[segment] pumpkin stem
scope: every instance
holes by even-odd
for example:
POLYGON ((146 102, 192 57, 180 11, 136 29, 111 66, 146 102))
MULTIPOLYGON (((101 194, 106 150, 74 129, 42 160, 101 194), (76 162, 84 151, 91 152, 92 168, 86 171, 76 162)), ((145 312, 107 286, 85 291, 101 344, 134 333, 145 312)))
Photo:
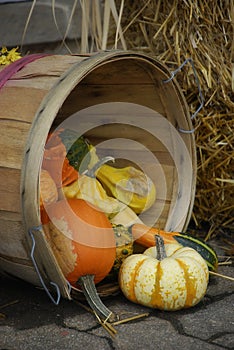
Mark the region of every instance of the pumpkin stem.
POLYGON ((105 156, 107 157, 104 157, 97 162, 91 169, 87 170, 84 171, 83 174, 88 176, 92 178, 95 178, 96 171, 104 164, 108 162, 109 161, 113 161, 114 163, 114 158, 110 156, 105 156))
POLYGON ((160 261, 166 258, 167 257, 165 247, 163 238, 158 234, 155 235, 156 247, 157 255, 157 259, 160 261))
POLYGON ((93 310, 98 316, 103 317, 107 320, 111 322, 115 320, 116 318, 112 311, 111 311, 104 305, 99 296, 96 289, 94 281, 94 275, 84 275, 86 276, 81 276, 78 281, 78 282, 81 286, 84 294, 88 303, 93 310))

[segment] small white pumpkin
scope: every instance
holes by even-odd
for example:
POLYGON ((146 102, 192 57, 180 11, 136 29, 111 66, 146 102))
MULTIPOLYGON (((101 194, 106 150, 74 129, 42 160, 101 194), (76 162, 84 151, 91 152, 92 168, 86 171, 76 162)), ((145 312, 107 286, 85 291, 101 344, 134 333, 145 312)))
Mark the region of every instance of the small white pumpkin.
POLYGON ((132 301, 146 306, 163 310, 177 310, 194 306, 203 298, 206 292, 209 278, 209 273, 207 265, 205 261, 198 252, 191 248, 182 246, 178 244, 164 244, 163 239, 158 235, 156 245, 148 249, 142 254, 133 254, 125 259, 120 269, 119 276, 119 284, 122 291, 126 298, 132 301))

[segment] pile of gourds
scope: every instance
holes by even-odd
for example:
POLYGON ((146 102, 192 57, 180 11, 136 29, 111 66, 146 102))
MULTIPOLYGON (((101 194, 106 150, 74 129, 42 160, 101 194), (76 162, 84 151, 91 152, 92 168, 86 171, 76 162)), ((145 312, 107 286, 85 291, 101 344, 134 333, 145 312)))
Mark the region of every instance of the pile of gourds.
POLYGON ((196 305, 205 295, 208 283, 209 270, 217 270, 217 255, 207 244, 191 236, 181 233, 164 231, 148 227, 139 219, 138 214, 148 209, 154 204, 156 196, 155 186, 150 178, 140 170, 130 166, 119 169, 105 163, 114 160, 110 157, 99 159, 96 153, 96 149, 82 136, 78 138, 72 130, 61 130, 49 134, 45 148, 40 177, 40 205, 41 219, 45 234, 62 271, 64 275, 73 287, 83 291, 89 303, 99 315, 110 318, 110 311, 102 303, 96 292, 95 284, 106 278, 118 280, 123 294, 131 301, 155 308, 166 310, 175 310, 196 305), (136 246, 142 248, 137 254, 135 250, 136 246))

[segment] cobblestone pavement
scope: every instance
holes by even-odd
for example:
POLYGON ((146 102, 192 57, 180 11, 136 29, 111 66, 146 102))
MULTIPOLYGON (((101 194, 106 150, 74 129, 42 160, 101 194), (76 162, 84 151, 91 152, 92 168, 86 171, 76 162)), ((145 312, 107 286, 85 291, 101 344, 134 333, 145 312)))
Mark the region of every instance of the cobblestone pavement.
MULTIPOLYGON (((34 350, 87 349, 122 349, 126 350, 147 349, 187 349, 198 350, 234 349, 234 285, 233 281, 214 276, 211 276, 206 296, 198 305, 190 309, 173 312, 164 312, 147 308, 127 301, 120 293, 116 296, 107 298, 104 303, 121 318, 125 318, 140 314, 148 313, 149 315, 114 327, 117 332, 115 336, 111 336, 97 321, 94 315, 88 312, 74 301, 62 300, 58 306, 52 304, 44 291, 26 283, 16 280, 11 280, 1 277, 0 293, 1 297, 0 306, 0 350, 34 350)), ((218 272, 234 277, 234 268, 230 266, 222 266, 218 272)))

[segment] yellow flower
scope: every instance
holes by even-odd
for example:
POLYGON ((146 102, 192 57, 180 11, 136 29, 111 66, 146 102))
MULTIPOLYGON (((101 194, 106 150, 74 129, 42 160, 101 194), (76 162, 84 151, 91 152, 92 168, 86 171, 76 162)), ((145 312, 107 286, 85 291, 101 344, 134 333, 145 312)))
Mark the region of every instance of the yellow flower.
POLYGON ((4 45, 1 50, 2 55, 3 54, 7 54, 8 51, 6 47, 4 45))
POLYGON ((21 57, 20 53, 16 52, 18 50, 18 46, 17 48, 14 48, 9 51, 8 52, 7 59, 11 62, 13 62, 21 58, 21 57))
POLYGON ((7 65, 8 63, 7 57, 4 55, 0 55, 0 65, 7 65))
POLYGON ((18 47, 14 48, 9 51, 7 49, 5 46, 3 46, 0 52, 0 65, 8 65, 13 62, 21 58, 21 57, 20 53, 16 52, 18 49, 18 47))

